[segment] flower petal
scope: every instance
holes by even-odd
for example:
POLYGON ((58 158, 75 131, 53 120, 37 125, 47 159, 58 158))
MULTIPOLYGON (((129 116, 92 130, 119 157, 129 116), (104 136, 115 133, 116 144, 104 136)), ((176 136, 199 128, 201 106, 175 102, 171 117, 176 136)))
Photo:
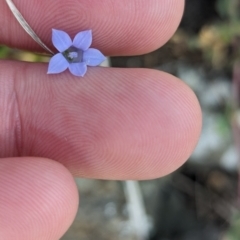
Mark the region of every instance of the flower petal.
POLYGON ((82 62, 83 63, 74 63, 70 64, 69 69, 72 74, 76 76, 81 76, 82 78, 85 74, 87 70, 87 66, 86 63, 82 62))
POLYGON ((92 30, 86 30, 88 31, 83 31, 78 33, 75 37, 73 41, 73 46, 84 51, 88 49, 92 43, 92 30))
POLYGON ((60 73, 64 71, 69 67, 69 63, 61 53, 59 53, 55 55, 50 59, 48 70, 47 74, 48 73, 49 74, 53 74, 60 73))
POLYGON ((83 56, 83 61, 89 66, 96 66, 102 63, 106 58, 99 50, 92 48, 87 49, 89 50, 84 51, 83 56))
POLYGON ((71 46, 72 46, 72 41, 68 34, 65 32, 60 30, 52 29, 52 40, 53 44, 58 51, 61 52, 65 51, 66 50, 71 46))

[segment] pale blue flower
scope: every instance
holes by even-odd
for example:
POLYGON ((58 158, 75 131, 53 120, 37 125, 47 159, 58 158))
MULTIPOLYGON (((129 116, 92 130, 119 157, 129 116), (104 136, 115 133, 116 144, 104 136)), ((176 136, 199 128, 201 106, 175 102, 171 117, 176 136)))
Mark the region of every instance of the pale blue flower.
POLYGON ((93 48, 89 48, 92 43, 92 31, 90 30, 79 32, 75 37, 73 42, 67 33, 59 30, 53 29, 52 32, 52 41, 54 46, 59 52, 50 59, 48 70, 48 74, 55 74, 60 73, 64 71, 68 68, 73 75, 78 76, 84 76, 87 70, 87 66, 96 66, 102 63, 106 59, 104 55, 98 50, 93 48))

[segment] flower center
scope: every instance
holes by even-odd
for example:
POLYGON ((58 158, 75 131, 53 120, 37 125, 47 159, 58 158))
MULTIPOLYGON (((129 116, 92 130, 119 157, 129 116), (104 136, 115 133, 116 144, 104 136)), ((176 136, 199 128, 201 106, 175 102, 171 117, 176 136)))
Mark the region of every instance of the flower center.
POLYGON ((72 46, 71 47, 62 53, 65 58, 66 58, 69 63, 78 63, 82 62, 83 55, 83 51, 72 46))

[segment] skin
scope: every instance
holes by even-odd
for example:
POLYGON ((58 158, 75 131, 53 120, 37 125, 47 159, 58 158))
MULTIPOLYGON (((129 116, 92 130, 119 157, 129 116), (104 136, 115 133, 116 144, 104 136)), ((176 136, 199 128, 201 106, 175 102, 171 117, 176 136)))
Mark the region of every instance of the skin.
MULTIPOLYGON (((89 178, 110 179, 134 179, 141 180, 161 177, 175 170, 188 159, 198 140, 201 128, 201 112, 198 101, 191 89, 180 80, 166 73, 154 70, 138 69, 90 68, 83 79, 76 78, 67 71, 58 75, 47 75, 47 64, 34 64, 0 60, 0 135, 0 239, 11 240, 58 240, 66 231, 73 221, 78 208, 78 191, 72 176, 89 178)), ((147 0, 123 0, 119 1, 107 0, 67 0, 52 1, 46 0, 15 0, 14 3, 43 41, 54 50, 51 41, 51 28, 61 29, 69 33, 72 37, 81 30, 93 29, 93 47, 100 49, 106 55, 132 55, 147 53, 165 44, 175 32, 180 22, 184 7, 184 0, 147 0)), ((29 37, 19 25, 8 8, 5 2, 0 1, 0 43, 13 47, 37 51, 41 51, 40 47, 29 37)))

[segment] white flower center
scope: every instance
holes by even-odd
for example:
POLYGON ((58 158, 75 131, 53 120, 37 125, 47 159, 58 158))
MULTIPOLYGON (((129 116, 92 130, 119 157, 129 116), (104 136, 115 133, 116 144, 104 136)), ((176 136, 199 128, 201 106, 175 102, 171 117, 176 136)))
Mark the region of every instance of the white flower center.
POLYGON ((72 59, 76 59, 78 57, 78 53, 76 52, 69 52, 68 55, 69 58, 72 59))

